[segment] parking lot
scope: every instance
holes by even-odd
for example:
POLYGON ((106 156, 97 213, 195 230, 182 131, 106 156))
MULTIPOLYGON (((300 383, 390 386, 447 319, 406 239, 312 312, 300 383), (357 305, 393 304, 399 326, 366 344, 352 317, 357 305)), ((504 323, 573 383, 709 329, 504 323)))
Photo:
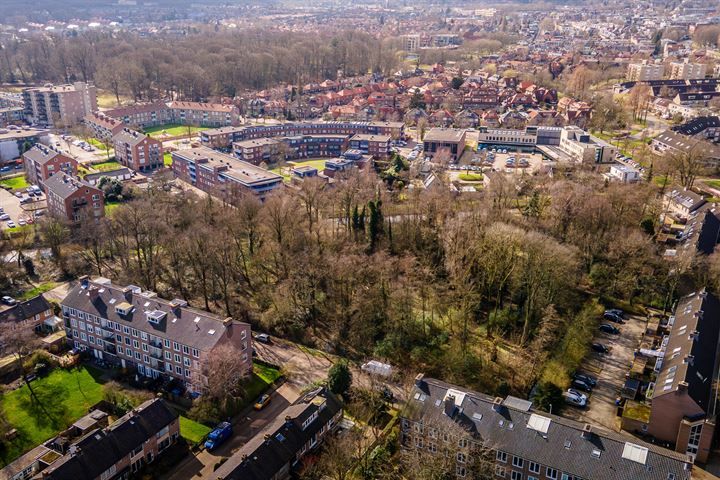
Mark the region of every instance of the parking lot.
MULTIPOLYGON (((3 211, 0 215, 7 214, 10 218, 0 221, 0 228, 5 229, 11 228, 7 225, 9 220, 18 225, 21 219, 26 221, 33 216, 32 211, 46 208, 45 196, 35 197, 36 201, 22 205, 20 199, 5 189, 0 189, 0 207, 3 211)), ((27 197, 27 193, 23 196, 27 197)))
POLYGON ((587 407, 583 409, 567 406, 564 411, 564 416, 580 421, 602 425, 610 429, 617 430, 619 426, 619 419, 616 415, 615 401, 619 394, 625 382, 626 376, 632 366, 635 350, 639 347, 642 335, 647 327, 647 318, 638 316, 626 315, 625 323, 621 325, 610 324, 619 328, 620 334, 616 335, 598 332, 593 341, 604 344, 611 349, 608 353, 602 354, 591 351, 581 367, 581 371, 597 378, 597 384, 589 396, 587 407))
MULTIPOLYGON (((67 135, 63 139, 60 135, 50 134, 50 145, 64 153, 68 154, 82 164, 97 162, 107 159, 107 155, 104 150, 96 148, 95 146, 90 145, 87 151, 74 143, 79 141, 77 138, 67 135)), ((111 156, 114 155, 111 151, 111 156)))
POLYGON ((490 170, 510 174, 532 174, 540 170, 543 164, 543 158, 541 154, 537 153, 520 153, 508 151, 506 153, 500 152, 482 151, 472 155, 471 157, 465 156, 459 165, 451 167, 452 170, 486 172, 490 170))

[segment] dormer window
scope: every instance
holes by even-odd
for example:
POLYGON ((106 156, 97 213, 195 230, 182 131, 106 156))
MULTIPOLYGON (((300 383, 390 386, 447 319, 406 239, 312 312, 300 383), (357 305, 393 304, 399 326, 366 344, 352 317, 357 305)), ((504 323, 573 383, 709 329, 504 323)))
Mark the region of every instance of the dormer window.
POLYGON ((132 311, 133 307, 130 303, 125 302, 121 302, 115 306, 115 311, 120 315, 127 315, 132 311))
POLYGON ((167 314, 166 312, 159 310, 152 310, 154 311, 150 311, 146 312, 147 321, 153 324, 157 324, 164 320, 167 314))

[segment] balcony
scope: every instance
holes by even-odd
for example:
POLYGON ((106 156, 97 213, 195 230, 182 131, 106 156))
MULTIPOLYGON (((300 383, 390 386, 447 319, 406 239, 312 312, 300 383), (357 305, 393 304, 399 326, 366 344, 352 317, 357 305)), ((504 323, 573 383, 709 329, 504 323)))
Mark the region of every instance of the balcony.
POLYGON ((160 349, 162 349, 163 345, 161 340, 155 339, 150 339, 149 344, 153 347, 160 349))
POLYGON ((158 349, 154 348, 150 348, 150 349, 149 353, 151 357, 158 359, 162 359, 163 358, 162 351, 158 349))

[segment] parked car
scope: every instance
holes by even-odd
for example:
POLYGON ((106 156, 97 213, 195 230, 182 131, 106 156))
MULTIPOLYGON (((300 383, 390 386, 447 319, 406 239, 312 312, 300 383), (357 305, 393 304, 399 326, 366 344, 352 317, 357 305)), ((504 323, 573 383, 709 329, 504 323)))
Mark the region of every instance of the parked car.
POLYGON ((257 410, 261 410, 270 403, 271 399, 270 395, 268 394, 263 394, 262 396, 258 398, 254 405, 254 409, 257 410))
POLYGON ((624 319, 625 317, 624 311, 620 309, 608 309, 604 312, 607 313, 611 313, 616 315, 624 319))
POLYGON ((271 343, 270 335, 262 333, 261 333, 254 335, 254 339, 259 342, 267 344, 271 343))
POLYGON ((223 422, 218 425, 208 436, 206 441, 204 445, 207 450, 212 450, 214 449, 225 441, 231 436, 232 432, 232 425, 228 422, 223 422))
POLYGON ((10 220, 10 216, 7 214, 3 213, 1 214, 0 215, 0 221, 5 221, 10 220))
POLYGON ((616 335, 620 334, 620 330, 610 324, 604 323, 599 326, 599 330, 605 333, 616 335))
POLYGON ((591 346, 592 350, 599 353, 605 354, 609 352, 609 348, 605 345, 601 343, 593 343, 591 346))
POLYGON ((604 319, 617 323, 621 324, 624 323, 623 318, 619 315, 618 314, 611 311, 606 311, 603 316, 604 319))
POLYGON ((21 218, 21 219, 18 220, 18 225, 20 226, 24 226, 28 223, 27 222, 26 220, 21 218))
POLYGON ((597 385, 597 380, 596 378, 586 374, 582 373, 576 373, 573 377, 574 379, 578 379, 591 386, 594 387, 597 385))
POLYGON ((37 218, 44 215, 45 214, 45 210, 35 210, 33 214, 35 218, 37 218))
POLYGON ((23 196, 21 192, 15 192, 14 196, 15 195, 18 198, 22 198, 23 196))
POLYGON ((591 392, 593 387, 587 383, 579 379, 575 378, 570 385, 574 388, 578 390, 587 392, 591 392))
POLYGON ((1 298, 3 304, 11 306, 16 304, 17 302, 15 299, 9 296, 3 296, 2 299, 1 298))
POLYGON ((563 395, 565 400, 568 404, 580 407, 585 407, 587 404, 587 396, 578 391, 574 389, 568 389, 563 395))
POLYGON ((8 228, 15 228, 16 226, 16 225, 13 220, 8 220, 7 223, 6 222, 8 228))

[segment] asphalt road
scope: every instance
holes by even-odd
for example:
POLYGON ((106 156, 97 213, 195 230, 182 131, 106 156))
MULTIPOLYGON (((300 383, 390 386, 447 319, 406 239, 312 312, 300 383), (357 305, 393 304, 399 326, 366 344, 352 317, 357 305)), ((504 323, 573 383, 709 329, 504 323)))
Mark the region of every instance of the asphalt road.
POLYGON ((634 358, 633 352, 639 345, 647 324, 646 318, 637 316, 629 316, 624 325, 611 324, 617 326, 621 331, 620 335, 614 335, 598 332, 594 341, 610 346, 610 352, 606 354, 590 353, 583 364, 582 370, 596 377, 598 381, 597 385, 589 396, 588 406, 584 409, 579 409, 569 406, 564 410, 563 415, 581 421, 601 425, 616 432, 619 428, 619 419, 616 415, 615 399, 619 394, 625 382, 626 375, 632 366, 634 358))

